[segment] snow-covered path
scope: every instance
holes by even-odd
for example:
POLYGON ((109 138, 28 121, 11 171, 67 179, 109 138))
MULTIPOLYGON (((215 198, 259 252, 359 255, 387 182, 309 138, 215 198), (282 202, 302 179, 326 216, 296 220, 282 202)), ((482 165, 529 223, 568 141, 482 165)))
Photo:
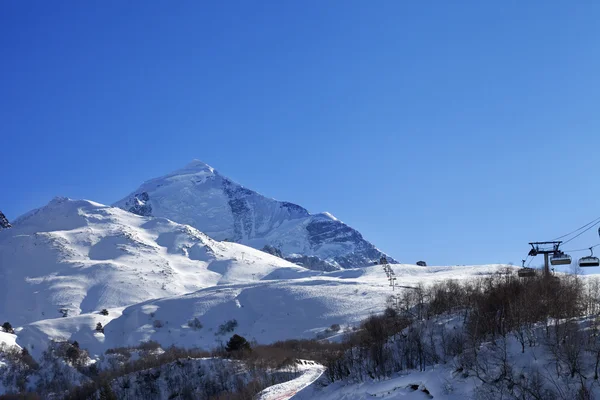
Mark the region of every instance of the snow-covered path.
POLYGON ((292 380, 266 388, 259 395, 258 399, 263 400, 286 400, 291 398, 299 392, 313 383, 323 374, 325 367, 313 361, 307 360, 298 360, 302 363, 299 366, 299 370, 302 371, 302 375, 292 380))

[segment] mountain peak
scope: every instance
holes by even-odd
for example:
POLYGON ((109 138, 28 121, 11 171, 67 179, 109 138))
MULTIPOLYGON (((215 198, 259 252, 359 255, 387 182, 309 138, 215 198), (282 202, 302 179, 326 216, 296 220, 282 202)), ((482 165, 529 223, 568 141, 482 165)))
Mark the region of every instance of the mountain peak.
POLYGON ((187 164, 181 169, 174 172, 176 173, 180 171, 191 172, 204 172, 215 173, 215 169, 209 165, 198 159, 193 159, 192 161, 187 164))
MULTIPOLYGON (((163 217, 179 223, 193 226, 214 239, 232 241, 260 249, 268 245, 277 249, 285 256, 293 254, 318 258, 326 261, 336 268, 352 268, 370 265, 384 255, 358 232, 337 219, 329 213, 311 214, 304 208, 293 203, 272 199, 244 187, 222 175, 209 165, 199 160, 193 160, 183 168, 164 176, 147 181, 136 190, 114 205, 135 214, 151 217, 163 217)), ((387 260, 394 260, 386 254, 387 260)))

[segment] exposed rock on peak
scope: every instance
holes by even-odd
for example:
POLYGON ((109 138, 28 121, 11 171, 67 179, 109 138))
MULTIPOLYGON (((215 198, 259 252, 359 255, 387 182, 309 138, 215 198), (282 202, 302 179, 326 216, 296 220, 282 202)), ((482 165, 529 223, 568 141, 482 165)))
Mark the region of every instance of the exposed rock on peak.
POLYGON ((118 207, 142 216, 162 217, 197 228, 217 240, 229 240, 263 250, 267 244, 281 252, 283 258, 303 256, 314 259, 303 259, 302 264, 318 265, 316 269, 351 268, 370 265, 384 255, 393 263, 392 258, 384 254, 363 238, 360 233, 337 219, 329 213, 312 214, 299 205, 266 197, 237 183, 222 175, 210 166, 198 160, 194 160, 183 168, 161 177, 147 181, 131 194, 116 203, 118 207), (318 261, 324 262, 330 267, 320 266, 318 261))

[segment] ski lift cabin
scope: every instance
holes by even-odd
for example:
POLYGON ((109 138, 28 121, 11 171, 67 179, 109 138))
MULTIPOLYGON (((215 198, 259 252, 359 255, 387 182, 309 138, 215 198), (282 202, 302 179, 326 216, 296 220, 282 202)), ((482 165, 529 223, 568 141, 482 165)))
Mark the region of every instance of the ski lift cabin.
POLYGON ((596 267, 600 266, 600 259, 597 257, 586 256, 581 258, 578 263, 580 267, 596 267))
POLYGON ((571 264, 572 260, 570 256, 561 251, 555 251, 550 261, 551 265, 567 265, 571 264))
POLYGON ((593 256, 593 248, 594 247, 590 248, 591 254, 590 256, 586 256, 579 259, 578 265, 581 267, 596 267, 600 266, 600 259, 597 257, 593 256))
POLYGON ((522 278, 524 278, 535 277, 536 273, 535 269, 533 268, 523 267, 525 268, 521 268, 518 272, 518 276, 522 278))

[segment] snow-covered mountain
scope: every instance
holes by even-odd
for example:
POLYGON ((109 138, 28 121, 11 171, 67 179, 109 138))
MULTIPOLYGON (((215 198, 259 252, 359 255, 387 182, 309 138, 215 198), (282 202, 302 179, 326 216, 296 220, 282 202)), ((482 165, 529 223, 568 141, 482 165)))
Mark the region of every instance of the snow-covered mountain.
POLYGON ((226 240, 241 243, 259 249, 269 246, 278 250, 287 258, 304 259, 304 265, 315 269, 324 268, 315 260, 311 261, 305 257, 316 257, 337 268, 354 268, 369 265, 384 255, 393 262, 392 258, 384 254, 364 238, 359 232, 340 221, 328 213, 311 214, 301 206, 292 203, 274 200, 246 188, 219 174, 215 169, 200 161, 195 160, 183 168, 165 176, 150 180, 114 205, 139 215, 163 217, 181 223, 191 225, 217 240, 226 240))
POLYGON ((5 215, 0 211, 0 230, 8 228, 12 227, 5 215))
MULTIPOLYGON (((232 283, 205 288, 189 293, 152 299, 125 307, 110 308, 108 317, 97 312, 37 321, 23 326, 18 332, 17 344, 27 348, 35 356, 39 356, 51 339, 75 340, 92 355, 99 356, 109 348, 136 345, 143 341, 154 340, 166 348, 172 345, 181 347, 211 349, 217 347, 235 333, 260 343, 268 343, 289 339, 313 339, 321 335, 341 337, 343 331, 351 329, 373 313, 383 312, 388 296, 411 289, 399 288, 392 290, 383 268, 379 265, 364 268, 325 272, 310 271, 299 267, 287 268, 273 268, 259 279, 249 279, 245 268, 239 267, 231 270, 229 276, 232 283), (99 321, 104 327, 104 334, 98 334, 94 328, 99 321), (330 331, 331 325, 340 325, 340 331, 330 331)), ((439 267, 424 268, 413 265, 392 265, 399 285, 405 286, 428 285, 449 279, 466 280, 506 270, 506 265, 439 267)))
POLYGON ((15 327, 33 321, 92 312, 107 308, 122 307, 153 299, 187 293, 211 286, 232 283, 249 282, 282 273, 315 274, 313 272, 266 253, 235 243, 217 242, 192 227, 178 224, 163 218, 142 217, 119 209, 85 200, 75 200, 56 198, 46 206, 28 213, 13 222, 13 228, 0 231, 0 321, 10 321, 15 327))

